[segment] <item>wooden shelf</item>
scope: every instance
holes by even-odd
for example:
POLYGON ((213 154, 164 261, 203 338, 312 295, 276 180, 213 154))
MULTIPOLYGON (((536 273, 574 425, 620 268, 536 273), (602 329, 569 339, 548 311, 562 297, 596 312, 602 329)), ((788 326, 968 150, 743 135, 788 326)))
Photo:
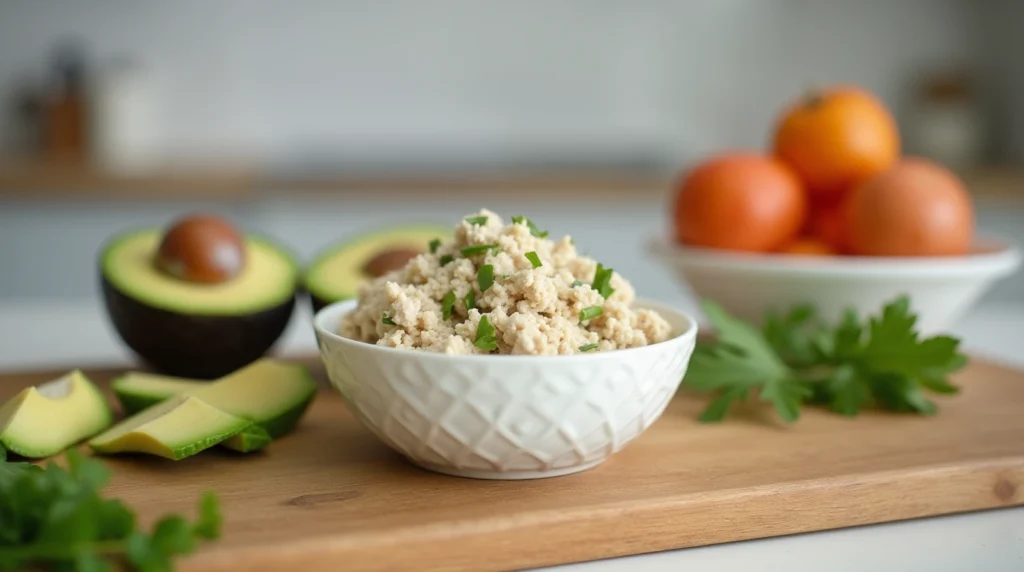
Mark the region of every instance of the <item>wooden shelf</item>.
MULTIPOLYGON (((0 199, 46 201, 57 200, 253 200, 261 197, 328 198, 340 197, 401 199, 446 196, 480 197, 482 193, 514 193, 521 199, 553 199, 569 197, 583 197, 593 200, 661 200, 672 192, 673 180, 664 174, 605 171, 528 173, 522 172, 485 174, 440 172, 316 177, 272 175, 254 166, 240 165, 195 166, 191 165, 170 166, 140 174, 112 173, 84 164, 29 161, 0 160, 0 199)), ((1024 170, 1012 168, 988 168, 964 175, 966 185, 977 198, 985 200, 1024 200, 1024 170)))
POLYGON ((667 193, 672 186, 669 178, 652 174, 615 172, 585 172, 482 174, 466 173, 416 173, 314 177, 270 175, 257 168, 241 166, 211 168, 182 166, 162 169, 138 175, 105 172, 88 165, 0 160, 0 199, 45 200, 72 199, 224 199, 231 200, 257 198, 261 196, 327 197, 346 196, 374 197, 384 194, 391 198, 451 195, 478 196, 482 192, 515 192, 523 198, 580 195, 596 198, 636 198, 638 193, 648 197, 667 193))

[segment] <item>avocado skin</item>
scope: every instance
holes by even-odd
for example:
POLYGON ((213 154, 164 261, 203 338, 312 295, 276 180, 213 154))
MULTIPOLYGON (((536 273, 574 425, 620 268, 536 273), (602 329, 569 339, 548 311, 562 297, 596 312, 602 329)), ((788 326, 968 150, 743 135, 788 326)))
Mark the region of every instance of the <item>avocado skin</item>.
POLYGON ((130 348, 143 360, 160 372, 174 376, 210 380, 226 375, 243 367, 263 356, 278 340, 287 326, 293 313, 296 301, 294 295, 280 305, 252 314, 233 316, 193 316, 150 307, 124 294, 109 282, 101 271, 102 294, 108 314, 120 338, 130 348))

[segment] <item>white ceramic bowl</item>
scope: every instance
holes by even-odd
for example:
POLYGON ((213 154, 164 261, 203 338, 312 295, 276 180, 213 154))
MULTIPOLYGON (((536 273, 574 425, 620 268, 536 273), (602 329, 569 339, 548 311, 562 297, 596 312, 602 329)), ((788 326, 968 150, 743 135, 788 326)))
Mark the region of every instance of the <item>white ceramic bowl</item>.
POLYGON ((328 305, 315 315, 314 324, 320 352, 332 385, 339 390, 356 417, 385 443, 422 468, 451 475, 491 479, 525 479, 564 475, 594 467, 630 443, 660 417, 684 376, 696 340, 697 322, 680 312, 656 303, 640 303, 636 306, 657 309, 672 325, 675 335, 667 341, 639 348, 563 356, 454 355, 389 348, 343 338, 337 334, 341 318, 356 307, 355 299, 328 305))
POLYGON ((847 307, 856 309, 861 315, 877 313, 884 304, 903 294, 909 295, 912 309, 918 316, 918 328, 923 336, 945 331, 1000 279, 1012 274, 1021 265, 1021 253, 1016 247, 990 240, 980 242, 971 254, 961 257, 924 258, 839 256, 831 257, 744 253, 684 246, 664 238, 654 238, 648 245, 650 251, 677 275, 700 298, 713 299, 729 312, 744 319, 759 322, 769 308, 786 308, 799 303, 810 302, 816 305, 826 319, 837 319, 847 307))

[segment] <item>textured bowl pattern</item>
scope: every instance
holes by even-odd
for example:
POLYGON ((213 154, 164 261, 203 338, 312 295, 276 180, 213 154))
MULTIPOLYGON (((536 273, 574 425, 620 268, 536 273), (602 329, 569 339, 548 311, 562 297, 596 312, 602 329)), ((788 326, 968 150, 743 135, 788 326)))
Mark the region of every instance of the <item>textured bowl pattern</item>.
MULTIPOLYGON (((416 464, 436 472, 480 478, 536 478, 570 473, 593 467, 630 443, 658 419, 680 385, 695 343, 695 328, 685 317, 675 316, 674 324, 682 335, 662 343, 635 349, 574 356, 527 357, 517 356, 450 356, 378 347, 324 334, 319 313, 317 337, 330 380, 346 400, 351 410, 377 437, 416 464)), ((338 304, 328 307, 324 325, 337 324, 338 304)), ((343 302, 339 305, 351 308, 354 302, 343 302)))

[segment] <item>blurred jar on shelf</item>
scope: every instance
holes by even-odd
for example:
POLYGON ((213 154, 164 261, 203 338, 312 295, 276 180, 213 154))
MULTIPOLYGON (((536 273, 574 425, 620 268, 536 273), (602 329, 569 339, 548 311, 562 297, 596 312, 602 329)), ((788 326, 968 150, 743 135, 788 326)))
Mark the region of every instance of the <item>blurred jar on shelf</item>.
POLYGON ((93 157, 98 164, 108 171, 131 173, 145 170, 155 165, 159 160, 160 133, 157 84, 151 70, 132 58, 122 55, 109 59, 97 68, 93 82, 91 112, 93 157))
POLYGON ((968 74, 961 71, 927 74, 919 83, 908 118, 908 124, 906 129, 907 151, 937 161, 954 170, 963 173, 981 166, 986 150, 986 132, 985 117, 968 74))

